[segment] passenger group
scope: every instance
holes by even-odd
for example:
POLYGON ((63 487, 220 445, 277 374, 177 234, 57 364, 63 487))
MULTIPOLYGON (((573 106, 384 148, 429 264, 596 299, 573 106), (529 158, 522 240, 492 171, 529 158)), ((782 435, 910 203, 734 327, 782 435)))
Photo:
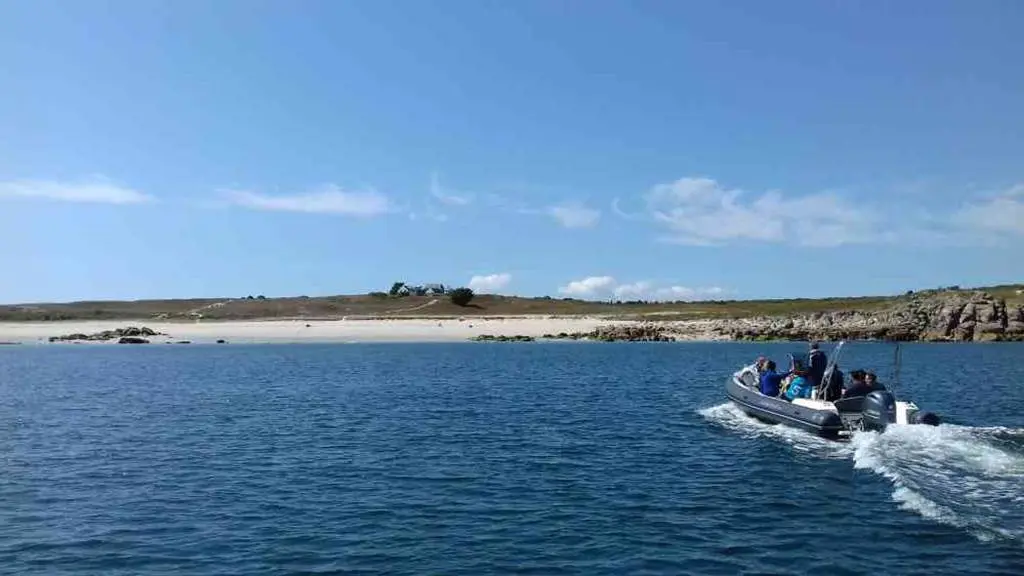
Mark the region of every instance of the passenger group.
POLYGON ((739 375, 749 374, 757 381, 759 391, 766 396, 779 397, 791 401, 797 398, 811 398, 813 390, 818 390, 817 398, 828 401, 863 396, 872 391, 886 389, 878 382, 874 373, 858 369, 850 372, 850 382, 845 382, 844 375, 837 365, 826 375, 828 362, 825 353, 820 350, 817 343, 811 343, 806 367, 801 360, 794 358, 787 372, 779 372, 774 361, 760 356, 755 363, 744 368, 739 375))

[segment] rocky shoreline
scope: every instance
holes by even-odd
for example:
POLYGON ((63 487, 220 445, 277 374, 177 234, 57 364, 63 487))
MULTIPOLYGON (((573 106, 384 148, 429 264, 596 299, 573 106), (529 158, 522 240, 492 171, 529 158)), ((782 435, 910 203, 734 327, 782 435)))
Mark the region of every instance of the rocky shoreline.
POLYGON ((53 336, 49 338, 49 342, 100 341, 104 342, 118 338, 119 343, 131 344, 148 343, 147 337, 159 336, 163 334, 144 326, 140 327, 129 326, 129 327, 103 331, 91 334, 76 333, 58 336, 53 336))
MULTIPOLYGON (((590 331, 542 335, 542 340, 565 340, 653 342, 695 341, 813 341, 868 340, 913 342, 1024 342, 1024 306, 1007 306, 1006 301, 978 291, 950 291, 918 296, 911 295, 887 308, 871 311, 850 310, 783 317, 757 317, 683 321, 651 320, 625 325, 621 324, 602 326, 590 331)), ((532 336, 483 336, 473 338, 482 341, 534 341, 532 336)))
POLYGON ((1024 306, 1008 307, 1005 300, 997 299, 984 292, 962 292, 956 291, 918 297, 912 296, 887 308, 873 312, 847 311, 824 313, 786 318, 753 318, 723 321, 713 326, 712 331, 728 336, 731 340, 867 340, 945 342, 977 342, 1024 341, 1024 306))

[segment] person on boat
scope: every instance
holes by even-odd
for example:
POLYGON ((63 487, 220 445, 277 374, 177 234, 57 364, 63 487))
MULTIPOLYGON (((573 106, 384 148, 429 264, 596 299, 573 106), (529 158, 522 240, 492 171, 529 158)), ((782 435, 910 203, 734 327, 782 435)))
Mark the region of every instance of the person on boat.
POLYGON ((787 399, 792 400, 796 398, 810 398, 811 393, 814 388, 808 377, 808 370, 795 366, 791 373, 792 376, 785 388, 784 394, 787 399))
POLYGON ((885 391, 885 386, 878 382, 876 375, 873 372, 869 371, 865 373, 865 378, 864 378, 866 385, 870 387, 871 391, 881 390, 885 391))
POLYGON ((744 374, 750 374, 753 378, 753 382, 759 382, 761 376, 764 372, 767 359, 763 356, 758 356, 758 357, 754 364, 745 366, 736 374, 742 381, 744 374))
POLYGON ((858 369, 851 372, 851 381, 849 386, 842 393, 842 398, 851 398, 864 396, 874 390, 872 384, 867 383, 867 374, 864 370, 858 369))
POLYGON ((760 376, 759 387, 761 393, 766 396, 777 397, 780 392, 783 380, 789 373, 780 373, 776 372, 776 365, 774 361, 769 360, 764 364, 765 370, 760 376))
POLYGON ((807 376, 813 386, 817 388, 821 385, 828 363, 826 354, 820 350, 817 342, 810 343, 810 350, 808 358, 809 363, 809 367, 807 376))
POLYGON ((865 380, 866 376, 866 372, 862 369, 856 369, 850 372, 850 380, 849 385, 844 388, 851 388, 855 386, 863 384, 865 380))

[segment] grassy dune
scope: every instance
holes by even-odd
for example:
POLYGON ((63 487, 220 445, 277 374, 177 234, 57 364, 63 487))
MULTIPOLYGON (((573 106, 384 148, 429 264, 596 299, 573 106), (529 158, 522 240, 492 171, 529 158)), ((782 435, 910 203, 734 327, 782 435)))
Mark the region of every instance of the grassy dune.
MULTIPOLYGON (((735 318, 757 316, 782 316, 848 310, 870 311, 881 309, 908 298, 904 296, 807 299, 741 300, 664 303, 614 303, 556 298, 479 295, 466 307, 455 306, 444 296, 419 296, 389 297, 377 295, 358 295, 318 297, 295 297, 256 299, 186 299, 119 301, 89 301, 8 305, 0 305, 0 321, 119 320, 163 319, 188 321, 199 315, 208 320, 244 320, 292 318, 388 317, 411 318, 457 316, 594 315, 626 318, 677 319, 735 318)), ((1024 304, 1023 284, 975 288, 1007 300, 1007 304, 1024 304)), ((918 291, 919 296, 939 291, 918 291)))

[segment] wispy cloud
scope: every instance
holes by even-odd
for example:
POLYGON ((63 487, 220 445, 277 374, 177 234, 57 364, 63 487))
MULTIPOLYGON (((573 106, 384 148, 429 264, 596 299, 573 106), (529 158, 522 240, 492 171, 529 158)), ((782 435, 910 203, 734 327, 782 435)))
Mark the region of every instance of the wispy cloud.
POLYGON ((247 208, 259 210, 329 214, 359 217, 374 217, 399 210, 387 196, 374 190, 353 192, 347 191, 331 183, 309 192, 290 195, 269 195, 243 190, 222 190, 223 195, 230 203, 247 208))
POLYGON ((568 228, 584 228, 596 226, 601 216, 601 212, 577 202, 568 202, 562 204, 550 206, 545 209, 545 212, 552 217, 562 226, 568 228))
POLYGON ((508 285, 513 277, 508 273, 496 273, 487 275, 476 275, 471 278, 467 286, 476 292, 485 293, 496 293, 508 285))
POLYGON ((796 196, 786 195, 776 189, 754 194, 724 186, 714 179, 703 177, 687 177, 654 186, 641 197, 641 208, 633 211, 622 210, 618 198, 612 201, 612 212, 625 219, 647 221, 661 230, 660 241, 695 246, 720 246, 743 241, 790 244, 808 247, 832 247, 849 244, 894 243, 932 246, 996 244, 1024 236, 1024 183, 993 193, 977 195, 959 207, 930 211, 922 201, 926 196, 925 183, 916 183, 911 193, 900 188, 891 193, 915 198, 885 208, 832 191, 796 196))
POLYGON ((423 212, 410 212, 408 215, 410 220, 417 221, 422 220, 426 220, 438 222, 447 222, 449 219, 448 215, 437 211, 429 207, 427 207, 423 212))
POLYGON ((72 182, 41 180, 28 180, 0 181, 0 198, 26 198, 70 202, 124 205, 152 202, 155 198, 140 191, 113 183, 103 179, 98 179, 88 182, 72 182))
POLYGON ((474 199, 474 195, 470 193, 457 192, 446 188, 441 185, 438 174, 435 173, 431 175, 430 186, 430 194, 441 203, 454 206, 464 206, 472 203, 474 199))
POLYGON ((807 246, 834 246, 850 243, 872 242, 880 239, 880 232, 873 228, 874 214, 865 208, 856 206, 833 193, 828 192, 798 197, 787 197, 777 191, 769 191, 751 198, 742 190, 726 188, 713 179, 702 177, 692 178, 688 177, 655 186, 643 197, 649 218, 666 230, 665 241, 684 244, 708 246, 744 240, 767 242, 784 242, 807 246))
POLYGON ((1005 190, 963 205, 952 217, 953 223, 983 235, 1010 236, 1024 236, 1024 184, 1018 184, 1005 190))
POLYGON ((721 287, 689 287, 678 285, 670 285, 664 286, 654 282, 645 280, 625 283, 619 283, 613 276, 592 276, 571 282, 558 288, 559 293, 569 296, 583 298, 613 298, 621 300, 669 301, 692 300, 700 300, 720 297, 731 292, 721 287))

